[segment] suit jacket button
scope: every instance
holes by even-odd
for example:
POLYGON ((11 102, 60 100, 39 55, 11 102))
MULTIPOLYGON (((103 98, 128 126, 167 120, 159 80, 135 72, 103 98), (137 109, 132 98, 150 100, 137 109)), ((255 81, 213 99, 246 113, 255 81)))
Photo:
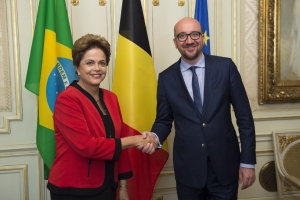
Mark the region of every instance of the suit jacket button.
POLYGON ((206 124, 204 123, 201 125, 204 127, 206 127, 206 124))
POLYGON ((202 147, 205 147, 205 144, 202 144, 202 147))

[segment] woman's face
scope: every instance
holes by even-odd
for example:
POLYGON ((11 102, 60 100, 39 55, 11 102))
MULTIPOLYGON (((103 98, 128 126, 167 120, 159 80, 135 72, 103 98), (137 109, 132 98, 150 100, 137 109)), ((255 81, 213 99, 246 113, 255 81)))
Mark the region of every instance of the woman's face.
POLYGON ((106 75, 107 70, 107 66, 106 57, 104 53, 101 49, 97 48, 93 48, 93 49, 88 50, 84 55, 78 67, 77 68, 77 72, 79 77, 79 81, 82 86, 87 87, 95 86, 99 87, 100 84, 104 79, 106 75))

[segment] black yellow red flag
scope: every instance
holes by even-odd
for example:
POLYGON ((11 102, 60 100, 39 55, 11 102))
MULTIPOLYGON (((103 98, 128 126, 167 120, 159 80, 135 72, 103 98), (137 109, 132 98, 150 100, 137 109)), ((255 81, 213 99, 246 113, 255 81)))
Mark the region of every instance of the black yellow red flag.
MULTIPOLYGON (((147 33, 141 4, 140 0, 123 0, 120 23, 116 55, 113 83, 113 92, 117 94, 121 109, 126 131, 131 135, 137 135, 150 130, 155 119, 156 107, 156 96, 157 82, 147 33)), ((168 147, 165 142, 162 148, 151 155, 143 153, 135 148, 130 148, 129 151, 130 158, 133 169, 134 177, 128 180, 129 194, 131 200, 150 200, 152 196, 153 190, 158 177, 162 169, 168 158, 168 147)))

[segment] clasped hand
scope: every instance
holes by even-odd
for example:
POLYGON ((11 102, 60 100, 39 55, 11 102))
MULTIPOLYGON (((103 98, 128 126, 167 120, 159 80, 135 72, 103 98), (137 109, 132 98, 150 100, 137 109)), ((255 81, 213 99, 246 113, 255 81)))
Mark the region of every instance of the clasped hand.
POLYGON ((142 133, 142 137, 144 141, 143 144, 139 145, 136 147, 137 149, 142 151, 142 152, 150 154, 154 153, 157 148, 158 144, 158 142, 159 142, 157 137, 151 132, 146 132, 146 131, 142 133))

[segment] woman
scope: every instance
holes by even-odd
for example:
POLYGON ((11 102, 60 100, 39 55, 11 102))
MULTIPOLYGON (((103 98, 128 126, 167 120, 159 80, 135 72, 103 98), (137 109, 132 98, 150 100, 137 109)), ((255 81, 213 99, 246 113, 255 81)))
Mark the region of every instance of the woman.
POLYGON ((49 179, 47 187, 50 191, 52 200, 60 199, 61 200, 72 199, 92 200, 96 199, 115 200, 119 179, 120 193, 119 192, 120 199, 129 200, 127 189, 127 179, 133 176, 127 150, 122 150, 130 147, 142 145, 150 145, 153 149, 157 146, 157 141, 153 141, 149 138, 144 139, 141 135, 126 137, 126 133, 122 132, 122 118, 118 102, 116 95, 105 89, 99 88, 100 84, 105 78, 111 53, 110 49, 110 45, 105 38, 91 34, 87 34, 76 41, 72 51, 73 62, 80 80, 74 82, 58 95, 53 116, 56 142, 56 156, 50 171, 49 179))

